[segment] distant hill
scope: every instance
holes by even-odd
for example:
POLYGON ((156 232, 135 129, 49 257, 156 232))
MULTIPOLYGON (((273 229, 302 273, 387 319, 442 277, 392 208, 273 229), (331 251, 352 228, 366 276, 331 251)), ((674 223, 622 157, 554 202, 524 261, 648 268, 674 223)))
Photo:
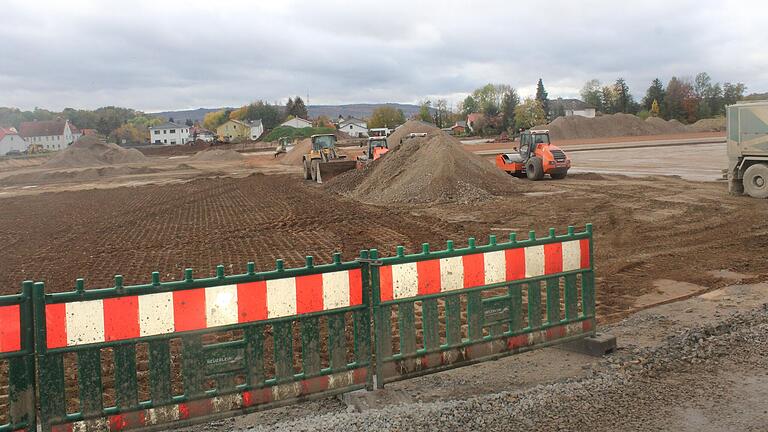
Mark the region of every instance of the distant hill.
MULTIPOLYGON (((340 115, 344 117, 351 116, 359 118, 368 118, 377 107, 384 106, 390 106, 402 110, 406 119, 419 112, 419 106, 411 104, 387 103, 376 104, 370 103, 364 103, 360 104, 330 105, 308 105, 308 113, 311 118, 315 118, 321 115, 325 115, 331 119, 335 119, 340 115)), ((188 119, 194 121, 202 121, 205 114, 227 108, 199 108, 192 110, 183 110, 158 112, 149 114, 165 119, 172 118, 177 122, 183 122, 188 119)), ((432 109, 433 115, 436 110, 432 109)))

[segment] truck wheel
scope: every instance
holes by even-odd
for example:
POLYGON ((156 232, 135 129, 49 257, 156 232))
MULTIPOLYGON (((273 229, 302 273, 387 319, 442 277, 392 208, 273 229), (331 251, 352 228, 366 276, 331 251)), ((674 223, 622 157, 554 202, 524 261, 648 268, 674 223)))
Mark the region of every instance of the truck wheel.
POLYGON ((550 176, 553 179, 558 180, 566 178, 567 174, 567 170, 563 172, 551 173, 550 176))
POLYGON ((743 178, 743 183, 744 191, 749 195, 755 198, 763 199, 768 198, 768 165, 760 164, 756 164, 749 167, 745 172, 743 178))
POLYGON ((543 179, 544 175, 543 166, 541 158, 537 157, 531 157, 526 164, 526 174, 528 179, 533 180, 539 180, 543 179))
POLYGON ((319 169, 319 160, 312 160, 311 163, 311 178, 313 181, 317 181, 319 169))
POLYGON ((308 161, 304 159, 303 164, 303 175, 305 180, 311 180, 312 176, 310 166, 308 161))

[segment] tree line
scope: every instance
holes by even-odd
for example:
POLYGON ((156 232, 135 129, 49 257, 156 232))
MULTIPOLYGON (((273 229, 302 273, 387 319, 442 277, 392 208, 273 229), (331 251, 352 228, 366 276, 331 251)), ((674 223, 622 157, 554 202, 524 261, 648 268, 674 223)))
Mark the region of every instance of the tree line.
POLYGON ((714 83, 708 73, 700 72, 693 80, 674 76, 664 85, 658 77, 652 81, 641 101, 637 103, 630 93, 629 87, 623 78, 618 78, 613 84, 602 85, 599 80, 594 79, 587 81, 581 91, 582 101, 595 106, 596 110, 606 114, 621 113, 635 114, 643 118, 654 116, 669 120, 675 119, 684 123, 693 123, 701 119, 725 115, 725 107, 743 99, 747 87, 742 83, 714 83))
POLYGON ((214 131, 220 126, 230 120, 252 121, 260 119, 265 129, 271 129, 276 127, 287 119, 296 117, 306 119, 308 119, 308 110, 302 98, 298 96, 294 98, 289 98, 287 102, 284 106, 274 105, 260 100, 233 110, 229 109, 221 110, 206 114, 203 120, 203 127, 210 130, 214 131))

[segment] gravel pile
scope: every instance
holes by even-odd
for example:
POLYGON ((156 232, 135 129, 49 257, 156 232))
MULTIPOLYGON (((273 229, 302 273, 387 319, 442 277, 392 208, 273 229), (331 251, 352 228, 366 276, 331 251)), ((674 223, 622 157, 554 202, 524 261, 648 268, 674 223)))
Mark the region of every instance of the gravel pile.
POLYGON ((379 159, 371 163, 363 170, 343 174, 326 183, 329 190, 349 196, 359 201, 377 204, 454 202, 465 203, 486 200, 496 196, 504 196, 522 189, 519 181, 500 170, 487 160, 464 150, 459 141, 438 130, 422 138, 408 139, 379 159))
POLYGON ((666 121, 662 119, 653 117, 643 120, 639 117, 629 114, 619 113, 589 118, 578 116, 559 117, 548 124, 534 127, 534 129, 548 129, 553 140, 576 139, 587 139, 626 136, 641 136, 686 133, 693 130, 676 120, 666 121))
POLYGON ((768 346, 768 304, 750 313, 734 315, 719 324, 692 328, 670 337, 660 346, 650 349, 636 349, 606 358, 595 368, 589 378, 536 387, 520 393, 503 392, 465 400, 399 405, 362 413, 326 414, 264 427, 252 428, 248 431, 412 431, 435 430, 458 431, 475 430, 496 431, 519 430, 646 430, 675 429, 674 425, 665 422, 664 413, 698 397, 717 398, 728 391, 723 384, 713 380, 702 385, 708 373, 717 374, 719 360, 725 358, 734 361, 750 358, 764 365, 768 346))
POLYGON ((189 159, 192 161, 198 161, 221 162, 236 161, 243 160, 244 156, 236 151, 230 150, 214 149, 216 150, 207 150, 198 152, 189 159))
POLYGON ((101 142, 98 138, 91 136, 85 136, 80 138, 65 150, 59 152, 43 165, 47 168, 72 168, 96 166, 105 166, 117 164, 147 162, 148 159, 139 151, 135 149, 127 149, 113 143, 101 142))

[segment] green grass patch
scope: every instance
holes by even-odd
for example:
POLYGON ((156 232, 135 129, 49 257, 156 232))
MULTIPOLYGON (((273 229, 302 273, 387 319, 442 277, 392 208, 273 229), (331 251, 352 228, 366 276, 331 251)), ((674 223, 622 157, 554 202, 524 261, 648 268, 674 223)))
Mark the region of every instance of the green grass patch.
POLYGON ((336 132, 335 128, 319 127, 296 128, 289 126, 279 126, 273 130, 264 137, 264 141, 269 141, 267 142, 276 141, 282 137, 288 137, 296 139, 301 139, 310 137, 311 135, 320 134, 327 134, 336 132))

